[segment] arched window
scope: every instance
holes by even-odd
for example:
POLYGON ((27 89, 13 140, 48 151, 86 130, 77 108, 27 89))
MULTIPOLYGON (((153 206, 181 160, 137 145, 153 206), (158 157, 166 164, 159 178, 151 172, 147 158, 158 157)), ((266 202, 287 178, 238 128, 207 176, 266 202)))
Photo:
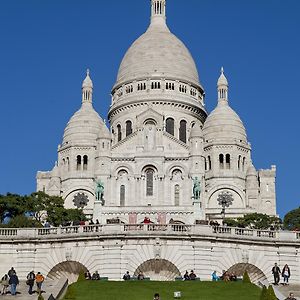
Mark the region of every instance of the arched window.
POLYGON ((125 185, 121 185, 120 188, 120 206, 125 206, 125 185))
POLYGON ((219 158, 220 169, 224 169, 224 156, 225 155, 221 154, 220 153, 219 158))
POLYGON ((127 122, 126 120, 126 137, 130 135, 132 132, 132 122, 128 120, 127 122))
POLYGON ((243 156, 242 167, 243 172, 245 169, 245 162, 246 158, 244 157, 243 156))
POLYGON ((187 122, 185 120, 181 120, 180 122, 179 135, 179 140, 180 140, 185 143, 186 143, 186 128, 187 122))
POLYGON ((211 170, 212 167, 211 158, 212 157, 208 156, 208 170, 211 170))
POLYGON ((70 161, 68 156, 66 161, 67 163, 67 170, 70 171, 70 161))
POLYGON ((154 177, 154 173, 153 169, 147 169, 145 173, 146 173, 146 196, 153 196, 153 185, 154 177))
POLYGON ((225 158, 226 162, 226 169, 230 169, 230 154, 226 154, 225 158))
POLYGON ((81 170, 81 157, 79 154, 77 157, 77 161, 76 170, 81 170))
POLYGON ((167 132, 172 135, 174 136, 174 119, 172 118, 167 118, 166 121, 166 132, 167 132))
POLYGON ((83 157, 83 170, 87 170, 88 166, 88 157, 89 156, 85 155, 83 157))
POLYGON ((119 123, 117 126, 117 140, 118 142, 121 141, 122 137, 121 126, 119 123))
POLYGON ((240 170, 241 164, 241 155, 239 155, 238 158, 238 170, 240 170))
POLYGON ((207 171, 207 160, 208 159, 204 158, 205 167, 205 171, 207 171))
POLYGON ((180 188, 178 184, 176 184, 174 188, 174 198, 175 206, 179 206, 180 194, 180 188))

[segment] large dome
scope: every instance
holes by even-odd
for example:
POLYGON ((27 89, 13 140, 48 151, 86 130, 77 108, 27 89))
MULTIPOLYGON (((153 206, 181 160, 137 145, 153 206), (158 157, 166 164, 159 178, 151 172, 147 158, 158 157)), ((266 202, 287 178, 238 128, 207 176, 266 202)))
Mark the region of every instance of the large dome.
POLYGON ((223 140, 225 139, 230 140, 234 140, 246 142, 247 140, 246 131, 244 126, 241 120, 235 111, 229 106, 227 101, 219 101, 217 106, 209 115, 204 123, 203 132, 205 139, 209 141, 214 140, 223 140))
POLYGON ((109 133, 108 129, 103 121, 96 111, 95 111, 90 103, 84 103, 80 109, 72 116, 67 125, 64 131, 63 140, 63 144, 80 142, 81 143, 87 142, 88 143, 92 142, 95 143, 98 137, 105 137, 109 138, 109 133))
POLYGON ((197 70, 193 59, 189 51, 183 43, 173 34, 169 30, 163 18, 152 18, 152 21, 147 31, 134 42, 128 50, 122 61, 118 72, 116 86, 140 78, 144 78, 156 76, 177 79, 189 82, 194 84, 199 85, 199 79, 197 70))

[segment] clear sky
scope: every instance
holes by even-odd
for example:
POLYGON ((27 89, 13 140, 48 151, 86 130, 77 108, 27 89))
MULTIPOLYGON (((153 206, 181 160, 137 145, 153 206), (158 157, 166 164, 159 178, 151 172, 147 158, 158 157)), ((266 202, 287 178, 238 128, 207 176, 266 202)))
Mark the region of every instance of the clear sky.
MULTIPOLYGON (((121 59, 132 42, 146 30, 150 16, 150 0, 108 0, 1 0, 0 5, 0 85, 1 89, 0 146, 0 193, 10 192, 28 194, 36 190, 36 170, 51 170, 57 158, 57 147, 61 142, 63 131, 70 117, 81 106, 81 85, 86 68, 90 68, 94 86, 94 108, 106 119, 110 100, 110 91, 115 81, 121 59)), ((300 136, 300 83, 300 0, 167 0, 167 22, 169 27, 187 46, 195 59, 201 82, 206 92, 206 108, 210 112, 216 104, 216 82, 222 65, 230 85, 229 96, 231 106, 243 120, 252 149, 252 158, 256 169, 269 168, 273 163, 278 167, 276 180, 278 213, 282 216, 288 211, 299 206, 300 136)))

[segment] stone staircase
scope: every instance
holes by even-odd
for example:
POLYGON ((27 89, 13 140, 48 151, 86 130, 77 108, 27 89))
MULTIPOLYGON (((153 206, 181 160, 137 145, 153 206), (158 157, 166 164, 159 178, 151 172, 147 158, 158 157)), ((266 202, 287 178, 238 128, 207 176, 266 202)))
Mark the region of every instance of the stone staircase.
POLYGON ((290 292, 293 292, 295 298, 300 300, 300 284, 293 284, 287 285, 285 286, 280 284, 277 288, 283 295, 287 297, 290 292))
MULTIPOLYGON (((28 286, 27 286, 25 281, 20 281, 20 283, 17 287, 17 295, 14 297, 16 298, 24 300, 36 300, 38 297, 37 293, 35 293, 31 295, 28 294, 28 286)), ((9 286, 7 290, 8 292, 6 295, 2 296, 0 296, 2 300, 3 299, 10 299, 12 298, 10 292, 10 288, 9 286)), ((36 290, 36 286, 34 286, 33 290, 36 290)), ((44 290, 44 287, 43 288, 44 290)))

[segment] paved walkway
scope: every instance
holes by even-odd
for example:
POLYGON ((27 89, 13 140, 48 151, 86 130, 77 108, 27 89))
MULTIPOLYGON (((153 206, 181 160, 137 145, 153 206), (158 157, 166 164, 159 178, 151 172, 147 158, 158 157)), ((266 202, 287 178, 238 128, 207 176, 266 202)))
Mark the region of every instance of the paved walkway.
MULTIPOLYGON (((28 286, 27 286, 25 281, 21 281, 19 285, 17 287, 17 295, 13 297, 12 296, 10 293, 10 288, 9 286, 8 289, 9 293, 8 293, 5 295, 0 295, 0 299, 12 299, 18 298, 24 300, 36 300, 38 297, 37 293, 35 293, 31 295, 28 294, 28 286)), ((36 290, 36 284, 33 289, 34 290, 36 290)))
POLYGON ((284 295, 287 297, 290 292, 293 292, 295 297, 300 300, 300 284, 292 284, 284 286, 280 284, 281 285, 277 286, 278 290, 284 295))

